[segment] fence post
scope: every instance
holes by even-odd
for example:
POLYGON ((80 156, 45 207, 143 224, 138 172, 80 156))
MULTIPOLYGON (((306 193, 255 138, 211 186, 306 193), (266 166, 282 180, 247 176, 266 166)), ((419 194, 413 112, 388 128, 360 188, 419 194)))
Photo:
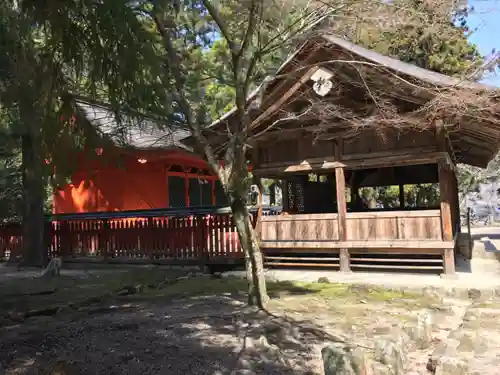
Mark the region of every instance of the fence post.
POLYGON ((154 222, 153 217, 148 217, 147 222, 149 236, 149 240, 147 242, 148 249, 147 250, 149 259, 152 261, 154 256, 154 251, 155 233, 154 222))
MULTIPOLYGON (((44 229, 44 239, 45 251, 47 252, 47 256, 53 257, 54 256, 59 256, 62 254, 58 253, 58 252, 56 248, 52 249, 53 239, 53 235, 52 220, 51 222, 50 220, 45 222, 44 229)), ((43 258, 46 259, 48 258, 43 258)))
POLYGON ((110 225, 108 219, 104 219, 103 221, 103 225, 101 235, 101 240, 102 240, 100 245, 104 261, 107 261, 109 256, 109 239, 110 225))
POLYGON ((473 243, 471 231, 470 218, 471 208, 469 207, 467 207, 467 225, 469 240, 469 260, 472 259, 473 245, 473 243))
POLYGON ((200 272, 204 272, 205 262, 205 252, 206 230, 206 224, 204 216, 195 216, 196 220, 195 223, 198 228, 197 232, 199 233, 197 247, 200 272))

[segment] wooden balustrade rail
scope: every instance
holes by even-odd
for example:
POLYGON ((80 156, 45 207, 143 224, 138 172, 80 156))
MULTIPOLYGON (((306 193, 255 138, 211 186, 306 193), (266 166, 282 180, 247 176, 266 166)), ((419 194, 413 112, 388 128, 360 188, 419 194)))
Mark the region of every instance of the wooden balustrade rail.
MULTIPOLYGON (((158 260, 203 263, 243 260, 243 254, 235 227, 229 209, 204 208, 187 212, 168 210, 146 214, 142 212, 133 212, 128 216, 118 213, 109 213, 87 214, 81 217, 74 215, 56 215, 52 221, 47 221, 46 234, 48 241, 48 251, 51 256, 61 256, 67 258, 90 258, 107 260, 116 259, 153 261, 158 260)), ((20 223, 11 223, 0 226, 0 257, 6 259, 20 256, 22 247, 22 232, 20 223)), ((257 217, 252 212, 252 218, 257 217)))

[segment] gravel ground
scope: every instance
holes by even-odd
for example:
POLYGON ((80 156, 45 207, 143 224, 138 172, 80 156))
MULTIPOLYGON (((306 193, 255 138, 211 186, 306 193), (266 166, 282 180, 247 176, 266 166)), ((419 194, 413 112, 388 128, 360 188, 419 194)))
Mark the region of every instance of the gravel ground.
MULTIPOLYGON (((375 339, 415 322, 422 311, 431 311, 434 319, 433 342, 425 349, 412 349, 408 354, 407 375, 425 375, 428 357, 440 341, 453 337, 461 342, 457 356, 469 363, 469 374, 497 375, 500 367, 500 305, 494 301, 482 302, 413 295, 377 288, 331 284, 269 285, 273 295, 268 312, 259 312, 245 305, 243 296, 237 292, 238 279, 213 280, 196 276, 153 289, 162 293, 151 294, 147 291, 98 303, 78 309, 63 308, 52 316, 38 316, 16 323, 11 321, 0 324, 0 374, 87 375, 157 374, 246 375, 259 374, 322 375, 321 347, 333 342, 345 342, 362 348, 372 354, 375 339), (218 291, 211 295, 193 296, 201 290, 218 291), (231 294, 220 289, 230 288, 231 294)), ((40 295, 29 299, 43 298, 44 304, 51 295, 40 295)))
MULTIPOLYGON (((265 325, 274 318, 245 307, 243 303, 232 298, 211 297, 186 300, 162 307, 128 309, 128 311, 100 314, 77 319, 67 317, 57 320, 51 317, 37 318, 21 325, 1 330, 0 360, 6 375, 21 374, 56 374, 55 369, 64 368, 63 374, 212 374, 248 373, 252 371, 271 374, 312 374, 315 364, 313 350, 305 343, 298 343, 298 348, 275 347, 261 337, 265 325)), ((280 321, 279 325, 287 323, 280 321)))

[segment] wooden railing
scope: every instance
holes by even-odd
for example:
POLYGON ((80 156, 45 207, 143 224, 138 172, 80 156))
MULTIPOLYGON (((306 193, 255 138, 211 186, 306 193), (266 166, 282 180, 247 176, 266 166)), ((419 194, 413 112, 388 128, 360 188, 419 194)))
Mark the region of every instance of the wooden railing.
POLYGON ((298 215, 275 215, 262 217, 262 224, 260 237, 262 241, 334 241, 339 239, 338 228, 338 214, 300 214, 298 215))
POLYGON ((365 241, 368 240, 442 240, 441 223, 441 216, 439 210, 420 210, 418 211, 401 211, 377 212, 347 213, 346 219, 347 235, 347 240, 365 241))
MULTIPOLYGON (((140 260, 153 261, 208 262, 222 259, 233 260, 243 259, 243 254, 229 209, 225 208, 204 207, 190 210, 169 210, 137 211, 114 213, 100 213, 76 215, 55 215, 47 221, 46 232, 49 253, 53 256, 62 256, 69 259, 88 258, 107 260, 140 260)), ((0 258, 16 257, 20 254, 22 246, 21 225, 16 223, 0 226, 0 258)))
MULTIPOLYGON (((366 212, 358 213, 346 213, 346 223, 347 241, 407 240, 442 240, 440 210, 420 210, 415 211, 366 212)), ((296 241, 305 242, 312 241, 316 242, 339 241, 338 214, 299 214, 293 215, 267 216, 262 218, 261 233, 261 240, 270 242, 289 241, 296 241)))
MULTIPOLYGON (((210 262, 243 260, 243 254, 229 209, 207 207, 188 210, 163 210, 75 215, 57 215, 47 221, 46 232, 48 252, 53 256, 62 256, 68 259, 130 260, 155 261, 168 263, 183 262, 210 262)), ((441 241, 440 210, 346 213, 347 242, 339 243, 338 214, 273 215, 261 217, 259 228, 261 241, 268 247, 276 246, 292 247, 296 246, 322 248, 373 246, 389 241, 441 241)), ((19 224, 0 225, 0 258, 17 257, 21 253, 22 243, 21 228, 19 224)))

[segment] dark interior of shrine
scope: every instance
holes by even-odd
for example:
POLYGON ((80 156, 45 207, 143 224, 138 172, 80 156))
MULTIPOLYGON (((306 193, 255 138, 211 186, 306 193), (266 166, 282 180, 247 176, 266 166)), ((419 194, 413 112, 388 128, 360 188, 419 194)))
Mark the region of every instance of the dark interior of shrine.
MULTIPOLYGON (((348 212, 359 212, 432 209, 439 208, 439 195, 438 172, 437 164, 418 165, 365 169, 346 170, 345 176, 347 209, 348 212)), ((281 179, 281 184, 285 189, 283 197, 283 211, 292 214, 337 213, 335 172, 331 171, 318 171, 314 173, 295 174, 281 179)))

